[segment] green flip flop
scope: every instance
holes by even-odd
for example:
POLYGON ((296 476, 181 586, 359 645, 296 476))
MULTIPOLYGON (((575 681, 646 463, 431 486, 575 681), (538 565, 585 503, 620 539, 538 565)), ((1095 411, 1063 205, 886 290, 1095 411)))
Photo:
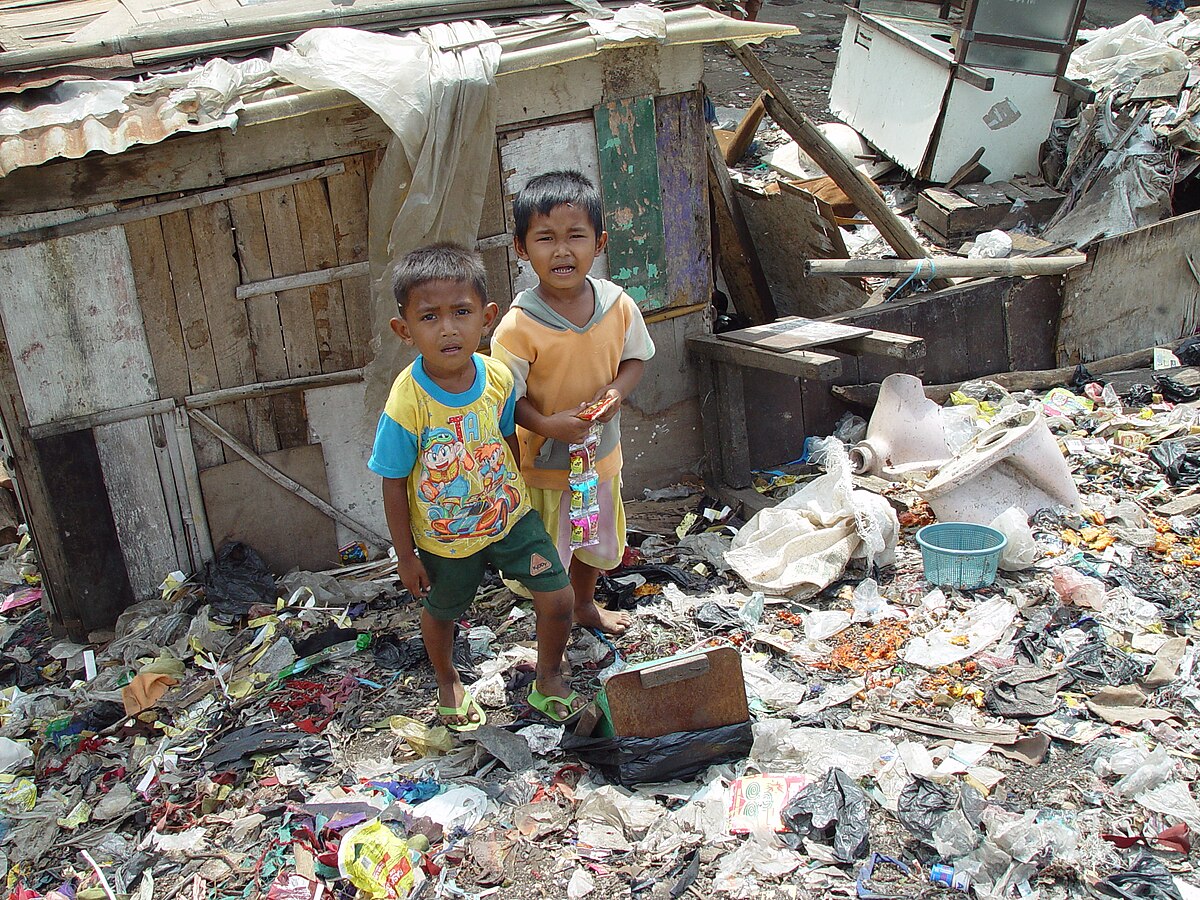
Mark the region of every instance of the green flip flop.
POLYGON ((572 705, 580 696, 577 691, 573 691, 566 697, 545 695, 531 687, 528 697, 528 703, 535 710, 556 724, 567 724, 576 719, 587 708, 586 704, 576 710, 572 710, 572 705), (568 711, 568 715, 557 715, 554 707, 562 707, 568 711))
POLYGON ((449 730, 457 733, 470 732, 475 730, 486 723, 487 717, 485 712, 469 691, 464 693, 464 699, 461 705, 455 708, 441 706, 437 706, 437 716, 442 719, 448 717, 463 717, 469 719, 464 723, 453 723, 442 721, 441 724, 449 730), (472 710, 478 715, 478 721, 470 721, 469 715, 472 710))

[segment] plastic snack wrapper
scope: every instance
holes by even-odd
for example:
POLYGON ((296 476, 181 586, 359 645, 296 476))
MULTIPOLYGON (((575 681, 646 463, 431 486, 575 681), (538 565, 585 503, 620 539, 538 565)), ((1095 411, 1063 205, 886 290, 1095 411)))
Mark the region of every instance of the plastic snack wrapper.
POLYGON ((373 820, 350 829, 342 838, 338 853, 338 864, 341 874, 348 879, 365 895, 376 900, 403 900, 411 895, 417 885, 425 879, 420 867, 414 864, 407 841, 399 837, 380 821, 373 820))
POLYGON ((603 425, 598 423, 593 425, 583 443, 569 445, 570 467, 569 471, 571 531, 570 550, 596 545, 599 541, 598 530, 598 516, 599 508, 598 497, 599 481, 596 469, 596 459, 603 425))

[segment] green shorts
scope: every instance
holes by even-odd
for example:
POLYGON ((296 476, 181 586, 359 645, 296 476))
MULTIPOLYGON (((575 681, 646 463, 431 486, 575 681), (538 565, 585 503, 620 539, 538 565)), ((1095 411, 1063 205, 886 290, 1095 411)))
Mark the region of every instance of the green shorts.
POLYGON ((516 580, 533 592, 552 592, 568 586, 569 579, 554 544, 547 534, 539 515, 531 510, 518 521, 504 538, 467 557, 446 558, 421 549, 417 551, 431 581, 431 590, 421 602, 434 618, 446 621, 456 620, 468 609, 483 578, 487 562, 496 565, 506 577, 516 580))

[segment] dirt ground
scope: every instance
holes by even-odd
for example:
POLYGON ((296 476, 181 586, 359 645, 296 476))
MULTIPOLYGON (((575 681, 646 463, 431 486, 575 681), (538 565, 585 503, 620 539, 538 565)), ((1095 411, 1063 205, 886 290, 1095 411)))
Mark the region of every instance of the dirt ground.
MULTIPOLYGON (((827 100, 845 18, 845 4, 836 0, 766 0, 758 20, 794 25, 801 33, 765 42, 757 51, 770 71, 802 110, 819 122, 831 120, 827 100)), ((758 87, 731 54, 718 46, 706 48, 706 83, 711 97, 718 107, 747 108, 758 94, 758 87)), ((1111 27, 1149 10, 1144 0, 1090 0, 1085 10, 1083 28, 1111 27)))

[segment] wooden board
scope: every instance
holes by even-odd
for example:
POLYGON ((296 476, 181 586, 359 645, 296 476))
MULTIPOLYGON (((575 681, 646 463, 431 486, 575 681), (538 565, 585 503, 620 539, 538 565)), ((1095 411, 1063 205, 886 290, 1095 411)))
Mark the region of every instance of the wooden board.
POLYGON ((962 241, 994 229, 1009 230, 1020 224, 1045 225, 1063 202, 1064 195, 1042 182, 1031 178, 1019 179, 1008 182, 961 185, 953 191, 935 187, 926 189, 918 195, 917 204, 918 225, 921 230, 943 246, 956 247, 962 241))
POLYGON ((606 682, 605 690, 616 736, 656 737, 677 732, 702 730, 745 722, 749 716, 740 656, 734 647, 721 647, 701 653, 682 655, 631 667, 613 676, 606 682))
MULTIPOLYGON (((345 265, 367 261, 367 244, 368 197, 366 175, 366 155, 345 158, 346 172, 326 179, 338 264, 345 265)), ((352 367, 361 367, 369 361, 372 332, 369 275, 362 275, 342 280, 341 284, 352 367)))
MULTIPOLYGON (((337 564, 337 540, 333 522, 315 508, 267 478, 243 460, 202 471, 200 477, 213 545, 218 548, 228 540, 240 540, 254 547, 274 573, 282 574, 295 567, 318 572, 337 564)), ((273 452, 263 459, 326 501, 330 500, 321 445, 314 444, 273 452)))
POLYGON ((792 316, 782 318, 775 322, 724 333, 720 336, 722 340, 751 345, 763 349, 784 353, 866 336, 872 329, 792 316))
MULTIPOLYGON (((228 206, 223 202, 194 208, 188 212, 218 381, 221 388, 235 387, 255 382, 246 305, 235 296, 239 274, 228 206)), ((261 400, 224 404, 215 411, 220 424, 244 442, 250 443, 251 434, 260 432, 265 426, 267 404, 261 400), (249 420, 252 414, 257 420, 252 428, 249 420)))
POLYGON ((139 307, 141 311, 152 362, 158 397, 180 399, 190 394, 190 384, 180 322, 174 294, 160 218, 151 218, 126 224, 124 229, 130 254, 139 307))
MULTIPOLYGON (((188 211, 180 211, 160 217, 182 331, 192 393, 199 393, 218 389, 220 385, 207 317, 188 211)), ((197 463, 202 469, 225 462, 225 455, 220 443, 210 436, 197 433, 194 437, 197 463)))
MULTIPOLYGON (((304 251, 306 271, 312 271, 336 267, 339 263, 327 188, 323 179, 295 185, 296 209, 304 251)), ((314 286, 308 289, 322 372, 341 371, 352 367, 352 357, 342 287, 339 281, 314 286)))
POLYGON ((645 312, 668 304, 668 296, 664 289, 665 249, 657 148, 657 133, 653 98, 622 100, 598 107, 594 113, 600 170, 600 186, 604 201, 605 221, 609 236, 608 254, 611 276, 645 312))
POLYGON ((178 506, 173 483, 169 490, 169 499, 161 481, 150 420, 143 418, 97 427, 93 431, 97 453, 103 473, 103 484, 108 496, 114 523, 134 600, 142 600, 154 596, 166 573, 188 567, 189 559, 178 556, 171 519, 167 506, 168 501, 178 506))
MULTIPOLYGON (((258 381, 273 381, 289 378, 277 297, 271 294, 253 297, 245 301, 254 371, 258 381)), ((245 283, 270 279, 272 272, 260 195, 251 195, 230 200, 229 205, 238 259, 240 282, 245 283)), ((266 420, 262 430, 255 433, 251 445, 260 455, 280 448, 278 432, 279 422, 290 423, 303 420, 303 413, 295 395, 278 395, 268 399, 266 420)))
MULTIPOLYGON (((155 386, 151 356, 143 331, 132 268, 124 231, 118 227, 61 238, 35 245, 0 251, 0 311, 30 424, 37 424, 124 407, 155 398, 155 386)), ((23 217, 5 222, 5 231, 50 224, 45 218, 23 217)))
POLYGON ((1089 254, 1089 263, 1066 275, 1063 291, 1064 298, 1056 345, 1057 363, 1062 366, 1116 355, 1154 345, 1194 333, 1200 319, 1200 214, 1196 211, 1098 242, 1089 254))
POLYGON ((1155 99, 1174 99, 1178 96, 1188 79, 1189 70, 1181 70, 1140 78, 1130 98, 1130 102, 1137 102, 1155 99))
MULTIPOLYGON (((503 134, 499 142, 500 159, 504 180, 506 222, 509 233, 516 230, 511 218, 512 199, 532 177, 559 168, 571 168, 589 177, 596 184, 599 180, 599 166, 595 126, 590 117, 585 120, 566 122, 503 134)), ((514 294, 537 285, 537 277, 528 263, 516 258, 515 253, 509 259, 514 271, 512 289, 514 294)), ((590 274, 598 278, 609 278, 608 253, 602 253, 593 263, 590 274)))
POLYGON ((698 90, 656 98, 658 168, 661 189, 666 307, 680 306, 707 301, 712 295, 711 229, 707 197, 706 158, 703 129, 708 127, 703 118, 703 100, 698 90))
POLYGON ((762 267, 778 314, 818 317, 861 308, 868 298, 859 280, 805 277, 803 267, 807 259, 844 258, 846 254, 837 227, 822 216, 813 195, 798 189, 779 189, 764 193, 739 184, 736 193, 748 226, 754 235, 762 267))
MULTIPOLYGON (((321 373, 321 362, 309 288, 299 288, 278 292, 278 307, 289 378, 321 373)), ((292 188, 265 191, 260 195, 273 277, 279 277, 305 271, 304 251, 292 188)), ((276 406, 276 425, 281 448, 307 444, 307 428, 301 405, 291 405, 289 418, 284 419, 276 406)))

